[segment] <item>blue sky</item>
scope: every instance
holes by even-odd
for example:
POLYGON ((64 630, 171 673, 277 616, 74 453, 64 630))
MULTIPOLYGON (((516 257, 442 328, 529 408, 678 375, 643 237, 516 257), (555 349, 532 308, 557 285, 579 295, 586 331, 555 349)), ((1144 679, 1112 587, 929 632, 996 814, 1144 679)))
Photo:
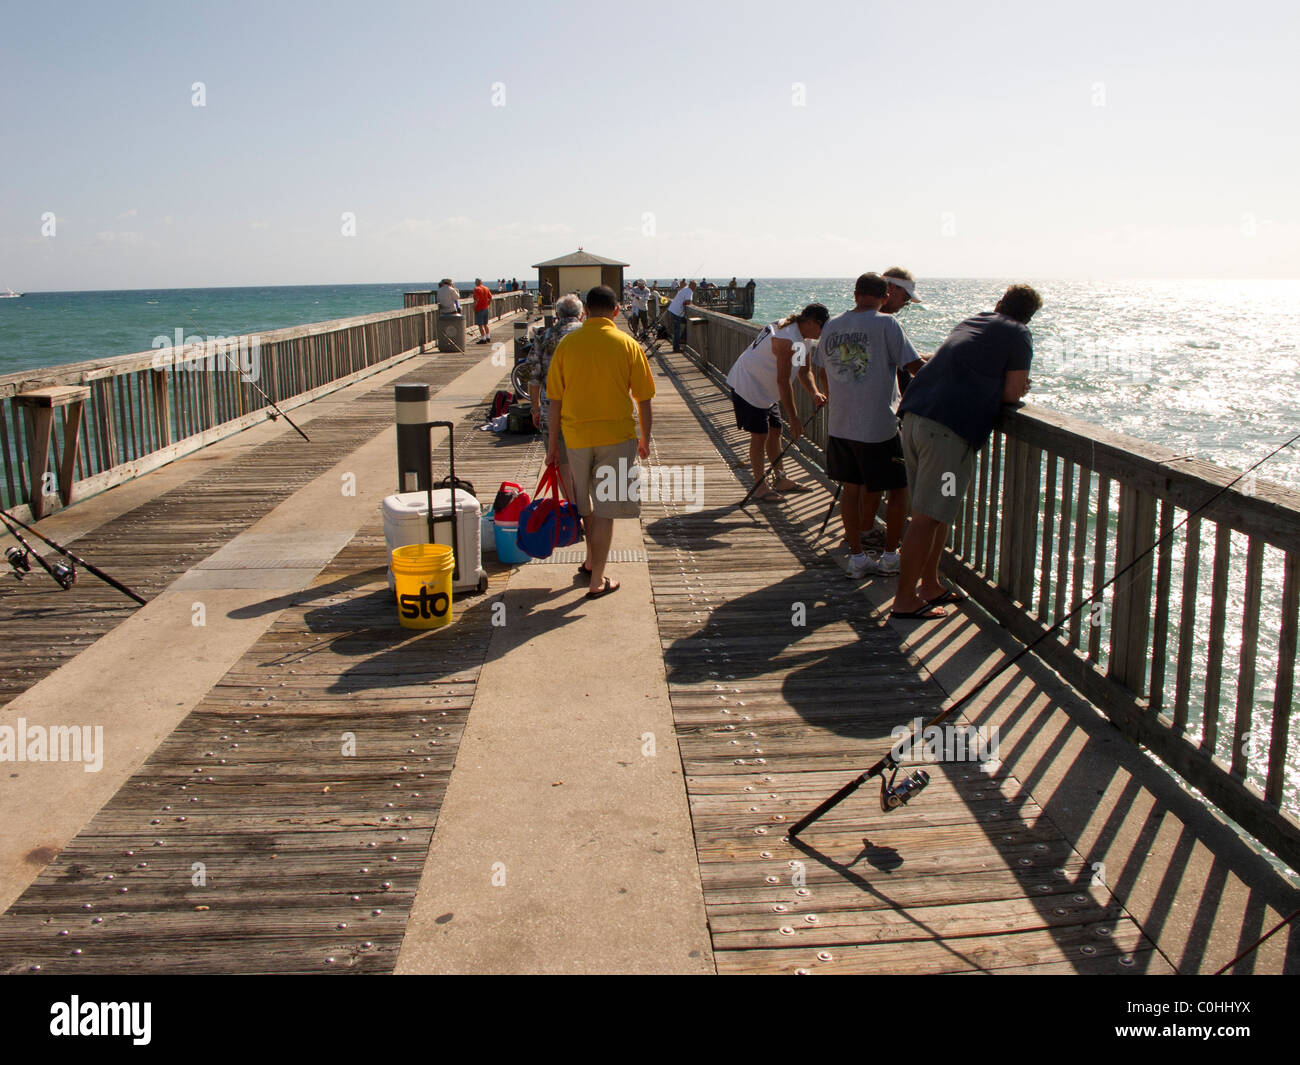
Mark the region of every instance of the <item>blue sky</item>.
POLYGON ((952 3, 610 4, 264 3, 6 4, 0 54, 0 282, 21 290, 370 282, 530 274, 530 264, 579 247, 627 261, 644 276, 842 276, 901 262, 920 276, 1125 277, 1300 277, 1300 223, 1296 220, 1300 75, 1293 55, 1300 19, 1293 5, 952 3), (203 82, 204 106, 193 106, 194 82, 203 82))

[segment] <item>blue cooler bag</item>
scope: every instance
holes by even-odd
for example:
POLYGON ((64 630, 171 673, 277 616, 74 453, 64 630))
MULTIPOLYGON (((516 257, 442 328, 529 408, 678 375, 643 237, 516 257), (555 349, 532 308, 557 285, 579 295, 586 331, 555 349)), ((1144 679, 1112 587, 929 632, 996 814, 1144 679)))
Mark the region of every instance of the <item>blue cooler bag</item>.
POLYGON ((519 514, 516 542, 519 548, 533 558, 548 558, 555 548, 569 546, 580 541, 583 537, 579 514, 576 505, 562 498, 562 489, 557 466, 548 465, 542 476, 532 501, 519 514))

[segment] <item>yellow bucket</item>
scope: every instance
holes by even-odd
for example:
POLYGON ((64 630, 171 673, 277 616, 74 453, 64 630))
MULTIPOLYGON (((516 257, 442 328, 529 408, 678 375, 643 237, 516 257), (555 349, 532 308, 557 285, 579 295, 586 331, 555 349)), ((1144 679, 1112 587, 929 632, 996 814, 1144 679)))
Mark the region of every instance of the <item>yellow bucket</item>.
POLYGON ((453 619, 452 607, 454 560, 452 547, 444 545, 416 544, 397 548, 392 551, 391 562, 400 624, 405 628, 425 630, 449 625, 453 619))

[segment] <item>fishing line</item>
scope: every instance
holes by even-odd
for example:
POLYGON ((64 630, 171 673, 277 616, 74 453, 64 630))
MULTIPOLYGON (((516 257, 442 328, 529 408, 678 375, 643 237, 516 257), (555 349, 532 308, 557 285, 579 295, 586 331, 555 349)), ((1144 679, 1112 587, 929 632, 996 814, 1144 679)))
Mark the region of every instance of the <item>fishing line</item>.
POLYGON ((273 412, 271 418, 283 417, 298 434, 306 441, 310 443, 310 439, 304 431, 250 378, 246 375, 223 348, 221 341, 214 341, 211 334, 190 317, 185 319, 203 334, 205 343, 214 343, 218 353, 229 361, 232 367, 240 374, 241 378, 255 390, 266 402, 273 412))
POLYGON ((1249 947, 1230 962, 1217 971, 1213 975, 1222 975, 1255 950, 1273 935, 1300 915, 1300 909, 1297 909, 1249 947))
MULTIPOLYGON (((992 670, 963 697, 926 723, 925 729, 935 726, 966 704, 1029 652, 1059 629, 1145 559, 1195 517, 1207 509, 1241 480, 1285 449, 1300 440, 1299 432, 1223 486, 1198 507, 1188 512, 1185 517, 1066 614, 1003 663, 992 670)), ((882 778, 881 810, 889 811, 905 804, 930 781, 924 770, 915 773, 896 789, 892 783, 900 764, 890 751, 873 766, 859 775, 789 829, 788 836, 793 838, 872 778, 878 776, 882 778), (888 783, 884 780, 883 774, 888 771, 893 771, 888 783)))

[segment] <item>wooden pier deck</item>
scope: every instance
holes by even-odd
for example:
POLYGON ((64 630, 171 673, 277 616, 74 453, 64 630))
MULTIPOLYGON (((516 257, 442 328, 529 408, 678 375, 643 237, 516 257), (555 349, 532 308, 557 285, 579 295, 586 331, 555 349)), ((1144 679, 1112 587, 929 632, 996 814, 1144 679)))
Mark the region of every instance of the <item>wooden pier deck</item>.
MULTIPOLYGON (((663 500, 643 506, 644 562, 635 551, 617 565, 647 566, 677 744, 679 758, 717 972, 857 972, 1152 973, 1213 971, 1295 904, 1297 889, 1149 764, 1069 717, 1088 706, 1030 662, 970 708, 969 722, 1003 724, 1001 763, 930 766, 931 786, 905 809, 885 815, 867 788, 791 844, 781 830, 887 749, 892 728, 932 714, 999 646, 997 628, 970 608, 939 626, 899 629, 884 620, 885 586, 851 582, 814 536, 829 499, 825 491, 738 512, 744 442, 731 425, 730 402, 683 356, 659 353, 653 462, 703 470, 703 509, 663 500), (1059 771, 1064 751, 1085 769, 1109 757, 1125 772, 1108 778, 1059 771)), ((490 593, 458 601, 451 628, 416 636, 398 627, 384 578, 383 535, 377 518, 362 525, 303 591, 265 600, 277 618, 71 840, 34 863, 29 884, 0 918, 0 972, 390 972, 395 968, 492 637, 491 607, 513 577, 489 555, 490 593), (351 734, 356 755, 338 757, 351 734)), ((156 592, 392 422, 391 389, 383 384, 308 427, 320 450, 282 435, 88 532, 75 547, 109 571, 156 592)), ((25 691, 126 615, 106 598, 74 633, 53 589, 5 588, 0 633, 64 647, 35 662, 12 650, 5 666, 28 669, 6 692, 25 691)), ((503 478, 527 484, 540 468, 540 444, 476 432, 479 411, 464 412, 457 437, 458 468, 487 500, 503 478)), ((443 387, 482 358, 473 348, 467 354, 419 358, 401 376, 443 387)), ((1239 971, 1300 971, 1295 933, 1276 937, 1239 971)), ((580 654, 559 628, 551 642, 558 654, 580 654)))

